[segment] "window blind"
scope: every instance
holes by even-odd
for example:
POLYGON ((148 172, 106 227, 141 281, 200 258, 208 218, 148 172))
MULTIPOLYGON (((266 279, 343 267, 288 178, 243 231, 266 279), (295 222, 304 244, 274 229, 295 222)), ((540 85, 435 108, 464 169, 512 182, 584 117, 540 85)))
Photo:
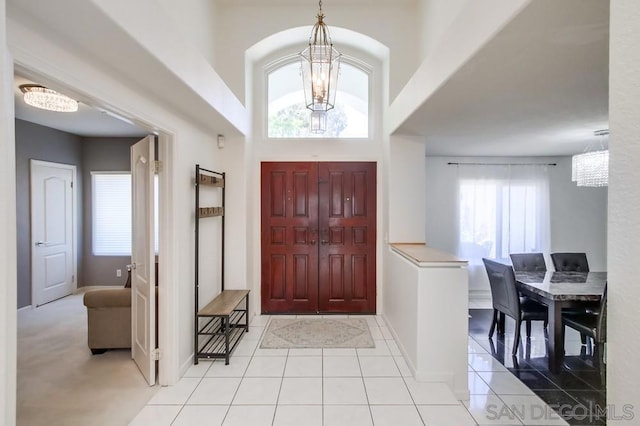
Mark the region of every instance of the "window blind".
POLYGON ((92 228, 93 232, 92 245, 93 254, 99 256, 131 256, 132 219, 131 206, 131 175, 127 173, 92 173, 92 193, 93 197, 92 210, 93 223, 92 228))

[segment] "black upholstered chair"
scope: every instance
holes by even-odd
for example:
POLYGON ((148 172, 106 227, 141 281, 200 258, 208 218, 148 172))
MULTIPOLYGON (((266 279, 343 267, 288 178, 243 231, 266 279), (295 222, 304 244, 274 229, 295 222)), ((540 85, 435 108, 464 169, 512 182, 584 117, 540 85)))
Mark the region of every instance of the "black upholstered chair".
MULTIPOLYGON (((589 267, 586 255, 585 253, 552 253, 551 258, 553 262, 555 270, 559 272, 589 272, 589 267)), ((580 307, 563 308, 563 313, 574 315, 578 315, 587 314, 595 312, 599 309, 599 304, 596 302, 593 303, 589 302, 584 304, 580 307)), ((585 344, 588 335, 581 333, 581 338, 582 344, 585 344)))
POLYGON ((589 272, 589 267, 586 255, 585 253, 551 253, 551 257, 555 270, 559 272, 589 272))
MULTIPOLYGON (((515 253, 510 255, 510 257, 512 262, 512 266, 515 272, 546 272, 547 270, 546 264, 543 253, 515 253)), ((522 297, 529 298, 526 296, 522 296, 521 299, 522 301, 522 297)))
POLYGON ((547 269, 544 257, 542 253, 515 253, 510 255, 511 260, 514 271, 519 272, 546 272, 547 269))
POLYGON ((599 358, 599 365, 602 372, 604 366, 603 362, 604 344, 606 342, 607 302, 607 286, 605 286, 598 309, 581 313, 563 312, 562 317, 563 327, 562 331, 564 336, 565 326, 570 327, 578 331, 582 335, 592 338, 596 346, 596 350, 599 358))
MULTIPOLYGON (((522 321, 525 321, 527 337, 531 336, 531 320, 547 321, 547 307, 531 299, 525 298, 521 298, 517 288, 513 267, 484 258, 483 260, 489 279, 491 289, 493 305, 493 318, 488 337, 492 337, 498 321, 498 315, 502 314, 512 317, 516 322, 514 343, 512 354, 516 356, 520 341, 520 330, 522 321)), ((499 332, 504 332, 504 330, 499 330, 499 332)))

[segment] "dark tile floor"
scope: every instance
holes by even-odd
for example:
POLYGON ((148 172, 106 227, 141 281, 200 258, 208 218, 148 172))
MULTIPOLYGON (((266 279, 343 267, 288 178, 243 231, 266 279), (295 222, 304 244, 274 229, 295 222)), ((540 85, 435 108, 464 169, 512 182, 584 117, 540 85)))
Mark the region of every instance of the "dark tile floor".
POLYGON ((606 407, 606 386, 601 376, 597 355, 593 354, 591 347, 582 345, 578 333, 571 330, 566 331, 564 364, 561 372, 554 374, 547 369, 547 354, 545 334, 541 322, 537 321, 533 322, 531 339, 526 339, 524 325, 521 331, 522 335, 520 348, 516 357, 511 356, 514 340, 514 330, 515 322, 507 317, 505 335, 500 335, 496 332, 492 339, 488 339, 488 331, 491 323, 492 309, 469 309, 469 335, 542 399, 553 408, 571 425, 606 425, 606 414, 602 414, 606 407))

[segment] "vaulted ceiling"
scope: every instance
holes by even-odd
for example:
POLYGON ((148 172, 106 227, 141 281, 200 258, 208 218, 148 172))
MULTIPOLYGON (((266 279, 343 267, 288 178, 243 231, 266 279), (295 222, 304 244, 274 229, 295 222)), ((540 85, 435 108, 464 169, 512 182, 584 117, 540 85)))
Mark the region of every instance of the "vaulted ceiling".
POLYGON ((531 3, 455 73, 404 121, 396 132, 424 137, 427 155, 500 156, 523 156, 568 155, 583 151, 588 145, 601 142, 592 132, 608 128, 609 2, 598 0, 574 0, 552 1, 536 0, 531 3))
MULTIPOLYGON (((416 135, 425 140, 427 155, 506 156, 535 156, 570 155, 582 151, 591 143, 599 142, 592 132, 608 127, 608 70, 609 2, 600 0, 565 0, 561 1, 534 0, 407 117, 395 131, 402 134, 416 135)), ((144 134, 141 129, 85 105, 81 107, 81 115, 63 115, 35 110, 20 101, 19 84, 30 77, 18 74, 16 82, 16 117, 85 136, 127 136, 144 134)), ((276 1, 280 4, 308 4, 307 0, 219 0, 219 4, 247 5, 264 4, 276 1)), ((365 5, 372 0, 343 0, 354 4, 365 5)), ((414 4, 416 0, 402 0, 401 4, 414 4)), ((325 6, 329 7, 334 0, 325 0, 325 6)), ((382 0, 389 3, 398 4, 396 0, 382 0)))

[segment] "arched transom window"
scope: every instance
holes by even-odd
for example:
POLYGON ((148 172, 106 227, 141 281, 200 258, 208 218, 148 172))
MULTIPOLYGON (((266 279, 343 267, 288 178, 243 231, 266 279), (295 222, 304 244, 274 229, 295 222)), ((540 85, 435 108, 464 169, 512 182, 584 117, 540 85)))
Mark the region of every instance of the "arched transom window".
POLYGON ((269 72, 268 77, 268 84, 267 133, 269 138, 367 138, 369 134, 369 73, 358 67, 343 60, 341 64, 336 97, 335 107, 327 113, 327 131, 323 134, 315 134, 310 132, 310 112, 305 106, 300 65, 298 61, 287 63, 269 72))

